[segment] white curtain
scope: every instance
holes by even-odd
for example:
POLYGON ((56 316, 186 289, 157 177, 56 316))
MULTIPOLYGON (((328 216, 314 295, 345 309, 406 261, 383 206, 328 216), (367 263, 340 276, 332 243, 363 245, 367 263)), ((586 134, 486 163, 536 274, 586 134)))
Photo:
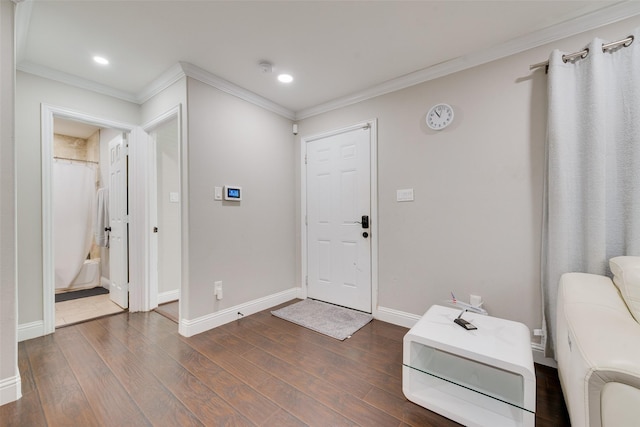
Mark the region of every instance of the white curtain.
POLYGON ((55 277, 55 288, 68 288, 79 272, 90 250, 93 236, 92 231, 94 208, 96 173, 94 168, 90 165, 59 160, 55 160, 53 164, 53 217, 54 239, 55 277))
POLYGON ((573 271, 609 275, 608 258, 620 255, 640 255, 640 44, 639 29, 633 32, 634 40, 629 46, 603 52, 601 39, 595 39, 588 47, 589 51, 586 58, 564 63, 560 50, 552 52, 549 63, 548 90, 549 99, 547 145, 547 172, 545 186, 545 206, 543 232, 542 277, 544 320, 547 334, 546 353, 548 357, 555 357, 556 305, 558 282, 563 273, 573 271))

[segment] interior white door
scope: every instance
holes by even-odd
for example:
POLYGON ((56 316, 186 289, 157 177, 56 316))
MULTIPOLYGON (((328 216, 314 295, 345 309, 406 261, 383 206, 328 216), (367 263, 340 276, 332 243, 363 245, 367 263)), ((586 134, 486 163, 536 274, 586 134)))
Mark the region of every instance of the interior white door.
POLYGON ((308 297, 371 313, 371 229, 362 223, 364 215, 368 219, 371 213, 370 127, 366 126, 306 142, 307 162, 307 245, 308 297))
POLYGON ((126 135, 120 135, 109 141, 109 201, 110 229, 109 244, 110 266, 110 299, 123 308, 128 308, 129 299, 128 290, 128 233, 127 174, 126 135))
POLYGON ((153 132, 149 137, 149 190, 146 195, 149 199, 149 216, 152 227, 152 232, 149 239, 149 287, 150 289, 149 298, 151 302, 151 307, 157 307, 158 303, 159 275, 159 260, 158 255, 159 251, 158 218, 158 190, 157 157, 157 133, 153 132))

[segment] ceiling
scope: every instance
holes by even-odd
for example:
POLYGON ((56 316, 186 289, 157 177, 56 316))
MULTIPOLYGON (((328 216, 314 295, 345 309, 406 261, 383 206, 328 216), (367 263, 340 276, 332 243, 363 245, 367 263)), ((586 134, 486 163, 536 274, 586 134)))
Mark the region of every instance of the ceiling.
POLYGON ((633 2, 591 1, 197 1, 182 0, 168 1, 78 1, 26 0, 18 4, 17 35, 17 67, 24 70, 37 69, 40 75, 61 75, 93 82, 135 99, 160 75, 180 61, 189 63, 258 95, 294 113, 367 91, 417 72, 530 37, 538 43, 549 42, 552 35, 568 37, 561 29, 577 32, 589 29, 569 24, 588 16, 592 25, 603 25, 617 19, 607 12, 633 2), (291 73, 295 80, 289 84, 278 83, 275 76, 281 72, 291 73), (273 73, 263 73, 258 64, 265 59, 273 64, 273 73), (102 55, 111 61, 107 67, 92 62, 93 55, 102 55))

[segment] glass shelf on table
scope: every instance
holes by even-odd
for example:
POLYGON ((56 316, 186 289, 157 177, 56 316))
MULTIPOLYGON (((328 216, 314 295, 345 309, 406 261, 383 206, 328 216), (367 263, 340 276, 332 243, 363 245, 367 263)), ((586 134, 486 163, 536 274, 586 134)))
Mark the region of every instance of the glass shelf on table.
POLYGON ((535 414, 535 407, 527 408, 525 404, 524 391, 524 380, 521 375, 488 365, 418 343, 412 341, 409 364, 402 364, 411 371, 408 374, 411 385, 412 393, 417 396, 424 395, 425 399, 444 398, 448 396, 454 396, 465 401, 472 405, 477 405, 509 418, 522 418, 524 414, 518 414, 519 410, 535 414))

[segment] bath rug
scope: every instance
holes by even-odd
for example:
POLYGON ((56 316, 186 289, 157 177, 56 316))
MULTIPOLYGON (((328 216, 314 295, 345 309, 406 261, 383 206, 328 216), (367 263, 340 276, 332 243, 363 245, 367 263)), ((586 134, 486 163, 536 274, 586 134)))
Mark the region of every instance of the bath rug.
POLYGON ((55 303, 66 301, 95 296, 99 295, 108 294, 109 290, 103 287, 96 287, 94 288, 67 292, 63 293, 59 293, 55 295, 55 303))
POLYGON ((299 302, 271 312, 275 316, 339 340, 344 340, 349 337, 373 319, 371 315, 357 311, 334 305, 310 299, 306 299, 299 302))

